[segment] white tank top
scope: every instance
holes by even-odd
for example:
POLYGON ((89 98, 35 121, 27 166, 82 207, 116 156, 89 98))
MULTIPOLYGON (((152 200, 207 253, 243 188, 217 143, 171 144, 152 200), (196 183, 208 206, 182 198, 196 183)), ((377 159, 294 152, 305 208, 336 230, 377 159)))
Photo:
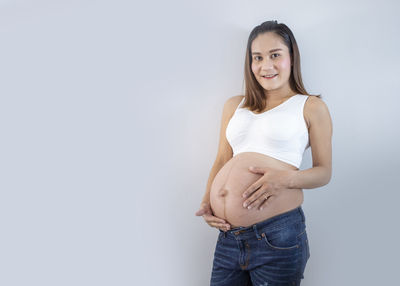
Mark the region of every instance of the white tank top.
POLYGON ((307 126, 303 115, 304 105, 309 96, 300 94, 296 94, 277 106, 271 109, 259 114, 254 113, 246 108, 242 108, 245 96, 236 109, 226 128, 226 137, 233 150, 233 156, 243 152, 256 152, 261 153, 287 163, 299 168, 301 164, 304 151, 309 147, 309 136, 307 126))

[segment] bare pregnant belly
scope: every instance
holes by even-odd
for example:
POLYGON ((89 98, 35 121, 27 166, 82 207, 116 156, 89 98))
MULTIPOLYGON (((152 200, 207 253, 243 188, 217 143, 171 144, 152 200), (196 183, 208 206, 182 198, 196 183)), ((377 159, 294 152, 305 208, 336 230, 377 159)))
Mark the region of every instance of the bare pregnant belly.
POLYGON ((263 154, 254 152, 244 152, 238 154, 229 160, 219 171, 216 175, 212 183, 210 193, 210 201, 211 207, 215 216, 225 219, 232 227, 244 226, 248 226, 293 209, 301 205, 303 201, 303 189, 284 189, 277 195, 269 197, 268 202, 269 204, 261 210, 257 208, 248 209, 243 207, 243 202, 247 199, 242 197, 243 192, 253 183, 259 179, 263 175, 253 173, 248 170, 249 166, 266 167, 283 170, 298 170, 296 167, 263 154))

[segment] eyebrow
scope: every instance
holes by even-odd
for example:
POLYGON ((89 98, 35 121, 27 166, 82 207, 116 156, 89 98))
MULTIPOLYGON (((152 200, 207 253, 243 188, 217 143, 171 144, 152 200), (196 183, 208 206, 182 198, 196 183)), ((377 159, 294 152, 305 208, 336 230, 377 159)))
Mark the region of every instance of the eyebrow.
MULTIPOLYGON (((282 49, 278 48, 276 48, 269 51, 269 53, 271 53, 277 51, 282 51, 282 49)), ((252 55, 258 54, 262 54, 259 52, 252 52, 252 55)))

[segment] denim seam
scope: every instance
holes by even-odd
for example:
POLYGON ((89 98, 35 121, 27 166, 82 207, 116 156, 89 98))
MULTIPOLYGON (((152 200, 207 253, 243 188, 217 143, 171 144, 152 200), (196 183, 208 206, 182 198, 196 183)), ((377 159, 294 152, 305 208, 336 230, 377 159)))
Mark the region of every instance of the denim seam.
POLYGON ((304 229, 301 233, 296 236, 299 237, 306 232, 306 229, 304 229))
POLYGON ((299 242, 297 241, 296 245, 288 247, 280 247, 272 245, 268 240, 266 235, 264 233, 264 239, 265 241, 271 248, 279 250, 291 250, 297 248, 299 248, 299 242))

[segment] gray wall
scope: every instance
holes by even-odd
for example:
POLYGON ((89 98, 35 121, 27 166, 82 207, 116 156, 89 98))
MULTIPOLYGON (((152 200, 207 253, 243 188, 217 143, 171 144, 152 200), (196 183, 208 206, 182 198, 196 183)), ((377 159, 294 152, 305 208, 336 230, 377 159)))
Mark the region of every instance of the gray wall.
MULTIPOLYGON (((217 232, 194 214, 198 209, 217 150, 222 105, 227 98, 243 92, 243 70, 246 40, 252 28, 267 19, 287 23, 294 33, 300 48, 304 83, 309 93, 321 93, 330 110, 333 122, 333 174, 331 182, 321 188, 306 190, 303 208, 306 216, 311 256, 306 269, 303 285, 392 285, 397 282, 398 226, 400 137, 397 125, 400 121, 398 85, 400 42, 398 38, 400 23, 398 16, 400 5, 397 1, 255 1, 88 1, 21 1, 0 1, 0 153, 0 255, 0 285, 208 285, 217 232)), ((311 168, 311 153, 308 149, 300 169, 311 168)))

